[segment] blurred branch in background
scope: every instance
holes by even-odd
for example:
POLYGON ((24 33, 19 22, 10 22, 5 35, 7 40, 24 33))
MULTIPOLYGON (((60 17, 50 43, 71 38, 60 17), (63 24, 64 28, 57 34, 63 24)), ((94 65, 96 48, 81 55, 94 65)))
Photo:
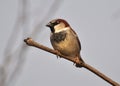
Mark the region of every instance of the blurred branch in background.
MULTIPOLYGON (((18 10, 18 14, 17 19, 15 23, 15 25, 13 29, 13 31, 8 41, 8 45, 7 43, 6 48, 4 52, 5 54, 3 62, 3 64, 4 65, 0 66, 0 86, 11 86, 9 85, 13 86, 15 83, 15 81, 18 75, 21 71, 24 64, 26 55, 28 50, 28 46, 27 48, 25 44, 24 46, 23 39, 28 36, 32 36, 32 37, 36 38, 38 33, 42 32, 40 31, 44 23, 56 13, 61 4, 63 0, 58 0, 60 1, 54 0, 49 8, 50 9, 47 9, 46 15, 42 16, 40 15, 38 16, 41 16, 41 21, 37 24, 33 25, 34 27, 32 28, 32 32, 30 32, 31 27, 30 26, 30 20, 31 22, 33 17, 34 19, 34 16, 30 16, 30 11, 31 5, 30 0, 19 0, 18 10)), ((42 9, 44 10, 44 6, 42 9)))

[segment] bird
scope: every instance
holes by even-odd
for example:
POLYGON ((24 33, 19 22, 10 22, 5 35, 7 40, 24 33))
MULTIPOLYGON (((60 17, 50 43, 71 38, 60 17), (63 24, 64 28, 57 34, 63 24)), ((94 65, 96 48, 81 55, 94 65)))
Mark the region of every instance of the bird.
MULTIPOLYGON (((50 40, 53 47, 56 51, 61 52, 59 53, 65 56, 69 56, 68 57, 73 59, 77 62, 84 63, 84 62, 80 54, 81 49, 81 45, 78 37, 76 33, 71 27, 66 20, 58 18, 59 19, 54 19, 49 22, 49 24, 48 22, 46 26, 50 28, 51 31, 50 36, 50 40)), ((80 67, 80 65, 76 63, 75 62, 76 66, 75 64, 76 67, 80 67)))

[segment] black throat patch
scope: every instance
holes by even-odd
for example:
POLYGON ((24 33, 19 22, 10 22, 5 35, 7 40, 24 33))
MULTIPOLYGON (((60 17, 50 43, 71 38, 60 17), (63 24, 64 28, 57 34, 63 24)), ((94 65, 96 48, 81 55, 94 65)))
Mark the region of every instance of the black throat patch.
POLYGON ((64 41, 64 40, 66 37, 66 33, 67 32, 63 31, 58 33, 53 33, 53 35, 51 37, 51 41, 57 42, 58 43, 62 41, 64 41))

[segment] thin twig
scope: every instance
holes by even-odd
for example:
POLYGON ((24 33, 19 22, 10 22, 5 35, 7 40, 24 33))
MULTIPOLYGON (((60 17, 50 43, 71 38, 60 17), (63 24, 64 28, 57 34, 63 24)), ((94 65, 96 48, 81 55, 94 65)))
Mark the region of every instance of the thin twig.
POLYGON ((42 45, 32 40, 32 38, 28 38, 24 40, 25 43, 30 46, 34 46, 35 47, 43 50, 48 52, 59 56, 70 61, 80 65, 80 67, 86 68, 87 69, 95 74, 101 78, 106 81, 110 84, 114 86, 120 86, 120 84, 119 84, 108 77, 93 67, 86 63, 77 63, 75 60, 61 54, 55 50, 52 49, 42 45))

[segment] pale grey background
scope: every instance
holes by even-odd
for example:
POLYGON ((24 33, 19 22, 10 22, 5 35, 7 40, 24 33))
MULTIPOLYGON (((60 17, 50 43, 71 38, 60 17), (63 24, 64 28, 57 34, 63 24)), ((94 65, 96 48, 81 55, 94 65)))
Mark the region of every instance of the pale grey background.
MULTIPOLYGON (((89 64, 100 70, 100 71, 108 76, 114 80, 120 83, 120 29, 120 1, 118 0, 68 0, 64 0, 64 1, 61 5, 58 11, 53 17, 54 18, 63 18, 67 20, 77 33, 81 41, 82 48, 82 52, 81 53, 84 60, 89 64)), ((84 68, 80 69, 75 68, 72 63, 67 61, 63 59, 58 59, 53 55, 38 49, 30 47, 29 50, 25 63, 21 72, 20 75, 15 83, 15 86, 110 86, 109 84, 84 68)), ((17 0, 0 0, 0 48, 0 64, 2 64, 3 55, 4 49, 6 45, 10 35, 11 35, 16 18, 17 14, 18 2, 17 0)), ((37 42, 38 41, 45 45, 49 47, 51 47, 51 45, 49 41, 49 37, 50 31, 47 27, 44 26, 41 33, 37 38, 37 42)), ((46 5, 50 3, 50 0, 46 0, 46 4, 42 6, 43 8, 48 6, 46 5)), ((32 4, 40 4, 33 1, 32 0, 32 4)), ((42 0, 37 1, 42 2, 42 0)))

